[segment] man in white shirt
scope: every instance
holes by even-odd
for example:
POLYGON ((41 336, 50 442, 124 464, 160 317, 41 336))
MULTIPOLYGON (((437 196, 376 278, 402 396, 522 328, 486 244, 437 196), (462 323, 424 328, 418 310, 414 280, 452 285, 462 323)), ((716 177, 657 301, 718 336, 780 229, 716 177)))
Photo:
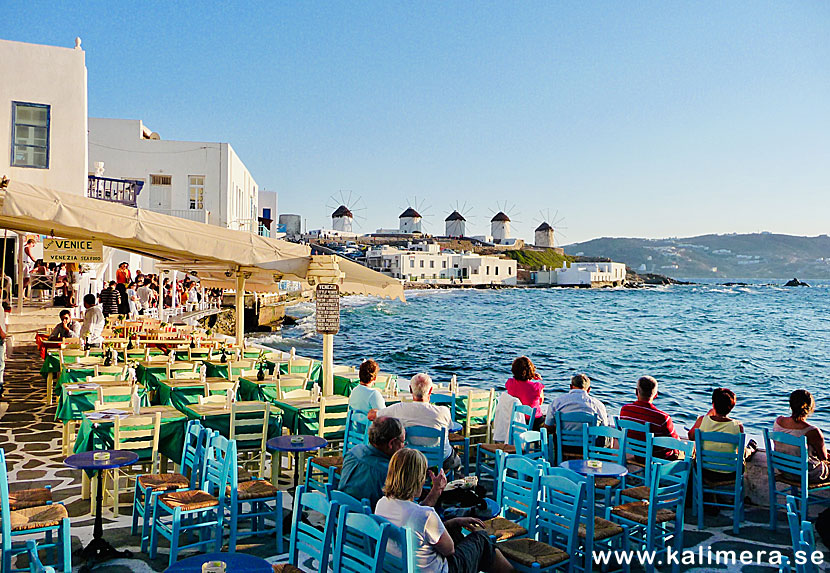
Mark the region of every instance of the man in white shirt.
POLYGON ((80 338, 88 337, 89 346, 100 347, 103 341, 102 332, 105 325, 105 319, 101 307, 97 305, 95 295, 91 294, 84 295, 83 303, 86 310, 84 316, 83 323, 79 334, 80 338))
POLYGON ((565 413, 578 412, 592 414, 596 414, 600 425, 611 426, 604 403, 590 395, 591 383, 587 375, 583 374, 578 374, 572 377, 569 392, 558 396, 550 405, 545 421, 545 425, 550 431, 554 431, 555 421, 555 412, 565 413))
POLYGON ((144 282, 136 291, 136 295, 140 304, 139 313, 142 314, 146 310, 150 309, 150 304, 154 293, 147 282, 144 282))
POLYGON ((368 417, 373 420, 377 417, 388 417, 397 418, 405 428, 412 426, 422 426, 443 430, 445 440, 443 469, 447 471, 459 469, 461 465, 460 457, 456 454, 449 441, 448 431, 452 421, 449 409, 443 406, 437 406, 430 403, 430 398, 433 388, 433 384, 430 376, 424 373, 418 373, 411 379, 410 386, 413 402, 402 402, 376 410, 370 410, 368 417))

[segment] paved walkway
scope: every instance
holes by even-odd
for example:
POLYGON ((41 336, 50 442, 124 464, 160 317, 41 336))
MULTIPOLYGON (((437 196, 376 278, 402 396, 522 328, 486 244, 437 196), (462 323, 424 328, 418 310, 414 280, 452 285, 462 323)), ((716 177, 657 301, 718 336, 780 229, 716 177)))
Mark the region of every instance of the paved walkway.
MULTIPOLYGON (((93 520, 89 513, 89 502, 81 499, 80 472, 65 467, 60 452, 61 426, 54 421, 55 405, 45 407, 45 384, 38 373, 42 362, 32 347, 22 347, 7 361, 5 402, 0 405, 0 446, 5 450, 12 489, 52 485, 55 500, 65 503, 72 520, 73 551, 91 540, 93 520)), ((685 546, 697 552, 701 547, 705 556, 708 551, 752 551, 777 549, 789 555, 789 537, 783 525, 776 534, 767 529, 768 512, 766 508, 749 507, 746 522, 737 536, 731 533, 731 516, 726 512, 721 516, 707 518, 707 529, 701 532, 687 523, 685 534, 685 546)), ((138 551, 138 538, 130 535, 130 519, 131 505, 127 505, 116 518, 105 508, 105 535, 116 547, 133 550, 135 557, 111 562, 94 569, 103 572, 127 572, 164 571, 167 561, 166 542, 162 541, 158 558, 152 561, 138 551)), ((285 556, 275 556, 274 538, 250 538, 239 545, 238 550, 265 558, 276 563, 285 561, 285 556)), ((778 570, 764 563, 748 565, 680 567, 689 571, 743 571, 747 573, 778 570)))

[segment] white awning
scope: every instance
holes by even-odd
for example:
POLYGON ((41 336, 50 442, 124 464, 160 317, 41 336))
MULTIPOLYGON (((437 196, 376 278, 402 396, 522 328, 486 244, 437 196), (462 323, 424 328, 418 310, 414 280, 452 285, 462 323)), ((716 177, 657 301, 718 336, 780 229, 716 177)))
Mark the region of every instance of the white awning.
MULTIPOLYGON (((0 228, 31 232, 70 239, 100 239, 104 245, 161 260, 162 266, 194 272, 208 285, 235 288, 235 273, 242 270, 246 275, 246 289, 258 291, 276 291, 280 280, 305 281, 312 251, 306 246, 179 218, 18 182, 10 181, 8 187, 0 190, 0 228)), ((402 283, 342 257, 337 262, 345 276, 340 282, 341 292, 404 299, 402 283)))

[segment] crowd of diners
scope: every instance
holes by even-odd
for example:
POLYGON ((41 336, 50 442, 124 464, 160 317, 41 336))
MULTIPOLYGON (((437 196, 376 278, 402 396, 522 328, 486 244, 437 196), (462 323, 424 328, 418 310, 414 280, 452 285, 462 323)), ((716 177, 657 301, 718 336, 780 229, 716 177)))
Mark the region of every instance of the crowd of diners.
MULTIPOLYGON (((369 429, 369 443, 354 447, 345 455, 338 489, 358 499, 367 499, 375 512, 399 526, 407 526, 415 531, 418 544, 417 563, 419 570, 439 572, 483 571, 496 572, 512 571, 512 567, 488 536, 480 530, 482 523, 473 517, 456 518, 443 521, 433 508, 447 484, 446 471, 459 469, 461 461, 451 447, 446 448, 443 469, 430 471, 423 453, 405 447, 406 427, 417 425, 449 430, 451 418, 447 407, 430 404, 430 398, 434 386, 430 377, 423 373, 416 374, 410 381, 412 400, 387 406, 382 393, 372 387, 380 368, 374 360, 365 360, 359 368, 360 384, 351 392, 349 409, 365 412, 372 423, 369 429), (428 478, 431 486, 428 491, 423 489, 428 478), (473 532, 466 536, 461 533, 462 528, 473 532)), ((544 411, 544 386, 531 360, 523 355, 512 362, 512 376, 505 384, 506 392, 534 410, 533 427, 553 433, 555 412, 582 412, 596 415, 599 425, 612 424, 605 404, 591 394, 591 380, 584 374, 573 375, 567 392, 557 395, 544 411)), ((808 390, 798 389, 789 395, 790 413, 776 418, 772 429, 798 437, 806 436, 809 452, 809 478, 824 481, 830 477, 830 463, 822 432, 806 421, 815 409, 815 401, 808 390)), ((620 407, 619 418, 647 424, 655 436, 680 437, 670 415, 657 407, 658 381, 650 376, 642 376, 635 385, 636 400, 620 407)), ((717 388, 712 391, 711 408, 696 419, 686 436, 693 440, 696 431, 744 434, 744 425, 730 416, 736 404, 736 394, 728 388, 717 388)), ((744 454, 745 460, 758 449, 755 441, 749 439, 744 454)), ((660 455, 669 459, 678 457, 677 451, 664 451, 660 455)), ((726 447, 730 444, 705 443, 704 447, 726 447)), ((796 448, 779 442, 777 449, 796 448)))

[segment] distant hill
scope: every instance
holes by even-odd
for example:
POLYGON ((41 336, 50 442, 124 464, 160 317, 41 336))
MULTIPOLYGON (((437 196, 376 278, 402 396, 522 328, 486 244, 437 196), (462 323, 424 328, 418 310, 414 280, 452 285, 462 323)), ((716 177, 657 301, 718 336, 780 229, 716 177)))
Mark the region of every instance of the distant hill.
POLYGON ((573 256, 606 257, 614 261, 623 262, 636 271, 662 274, 677 278, 730 278, 786 279, 794 277, 801 279, 830 279, 830 236, 805 237, 767 233, 748 234, 707 235, 685 238, 651 239, 627 238, 600 238, 564 246, 565 253, 573 256))

